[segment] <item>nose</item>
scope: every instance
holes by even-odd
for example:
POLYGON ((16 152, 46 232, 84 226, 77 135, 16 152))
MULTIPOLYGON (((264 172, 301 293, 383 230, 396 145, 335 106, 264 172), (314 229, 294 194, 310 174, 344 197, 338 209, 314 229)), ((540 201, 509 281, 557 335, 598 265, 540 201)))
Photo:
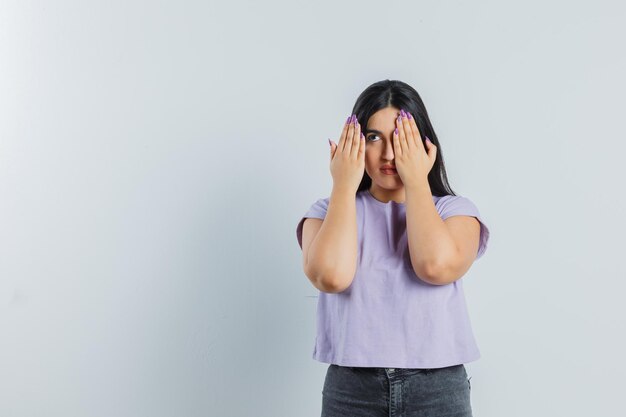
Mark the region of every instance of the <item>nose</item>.
POLYGON ((394 159, 393 142, 390 140, 385 143, 385 146, 383 152, 383 158, 390 161, 394 159))

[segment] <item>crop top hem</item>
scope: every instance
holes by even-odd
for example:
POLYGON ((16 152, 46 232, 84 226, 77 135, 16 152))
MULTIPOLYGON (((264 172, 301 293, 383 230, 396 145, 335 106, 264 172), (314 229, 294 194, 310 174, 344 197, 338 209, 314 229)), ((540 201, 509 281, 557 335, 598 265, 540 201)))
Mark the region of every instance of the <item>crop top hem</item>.
POLYGON ((329 355, 319 355, 313 354, 313 359, 319 362, 349 367, 361 367, 394 368, 428 369, 433 369, 447 367, 472 362, 478 360, 481 356, 479 351, 476 351, 463 357, 448 358, 444 361, 436 363, 428 363, 416 361, 409 363, 399 363, 391 361, 386 363, 367 361, 360 361, 358 362, 346 360, 338 360, 329 355))

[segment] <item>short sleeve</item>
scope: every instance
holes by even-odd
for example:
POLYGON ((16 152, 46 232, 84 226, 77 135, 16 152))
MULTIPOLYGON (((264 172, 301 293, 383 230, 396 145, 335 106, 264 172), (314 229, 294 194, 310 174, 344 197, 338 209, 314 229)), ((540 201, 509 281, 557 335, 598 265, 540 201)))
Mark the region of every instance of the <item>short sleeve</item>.
POLYGON ((297 239, 301 249, 302 249, 302 232, 304 220, 307 218, 316 218, 323 219, 325 218, 329 202, 329 198, 323 198, 325 199, 320 199, 315 202, 303 216, 297 225, 296 232, 297 239))
POLYGON ((436 205, 441 218, 444 220, 449 217, 460 215, 471 216, 476 217, 480 224, 480 229, 479 248, 477 254, 476 259, 480 258, 486 250, 490 234, 490 232, 483 220, 476 205, 469 199, 463 196, 456 196, 448 195, 440 198, 436 205))

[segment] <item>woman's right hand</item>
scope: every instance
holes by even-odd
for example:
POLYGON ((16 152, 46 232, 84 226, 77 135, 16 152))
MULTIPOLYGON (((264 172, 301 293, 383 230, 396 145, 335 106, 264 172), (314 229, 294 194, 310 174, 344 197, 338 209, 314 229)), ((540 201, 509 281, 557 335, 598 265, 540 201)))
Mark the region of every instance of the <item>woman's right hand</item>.
POLYGON ((365 164, 365 137, 361 132, 361 128, 355 114, 348 118, 345 124, 338 144, 331 142, 330 159, 330 169, 333 180, 334 187, 345 187, 357 191, 364 174, 365 164))

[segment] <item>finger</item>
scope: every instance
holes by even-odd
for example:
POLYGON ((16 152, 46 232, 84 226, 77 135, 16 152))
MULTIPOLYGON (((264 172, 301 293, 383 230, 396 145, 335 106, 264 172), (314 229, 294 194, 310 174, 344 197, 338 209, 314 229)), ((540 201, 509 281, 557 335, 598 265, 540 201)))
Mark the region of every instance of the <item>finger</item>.
POLYGON ((421 134, 415 120, 410 113, 408 113, 409 123, 415 139, 415 144, 422 152, 426 152, 422 138, 421 134))
POLYGON ((349 150, 346 150, 351 158, 355 158, 358 151, 359 143, 360 129, 360 125, 359 123, 356 115, 354 115, 354 118, 352 136, 351 145, 349 150))
POLYGON ((360 161, 364 159, 365 149, 366 144, 365 143, 365 137, 363 133, 361 131, 360 138, 360 143, 358 155, 358 158, 360 161))
POLYGON ((425 136, 427 145, 428 145, 428 156, 432 159, 430 160, 434 160, 436 159, 437 149, 436 145, 434 145, 427 136, 425 136))
POLYGON ((397 156, 402 156, 402 149, 400 144, 398 127, 394 130, 393 137, 394 152, 397 158, 397 156))
POLYGON ((360 146, 361 135, 361 131, 360 122, 359 124, 357 119, 355 123, 356 123, 354 133, 354 138, 351 150, 351 157, 355 159, 357 158, 360 146))
POLYGON ((354 114, 350 116, 347 133, 346 138, 343 145, 342 152, 350 152, 352 146, 354 130, 354 125, 356 117, 354 114))
POLYGON ((415 139, 413 132, 410 125, 410 121, 408 118, 408 113, 402 109, 401 112, 401 124, 403 129, 406 147, 407 149, 411 149, 416 146, 415 139))
POLYGON ((408 151, 408 145, 403 125, 402 117, 403 116, 399 115, 396 120, 397 130, 398 130, 399 142, 401 149, 402 147, 403 153, 408 151))
POLYGON ((339 149, 343 149, 344 145, 347 135, 349 126, 349 122, 351 118, 351 115, 346 121, 343 128, 337 147, 339 149))

